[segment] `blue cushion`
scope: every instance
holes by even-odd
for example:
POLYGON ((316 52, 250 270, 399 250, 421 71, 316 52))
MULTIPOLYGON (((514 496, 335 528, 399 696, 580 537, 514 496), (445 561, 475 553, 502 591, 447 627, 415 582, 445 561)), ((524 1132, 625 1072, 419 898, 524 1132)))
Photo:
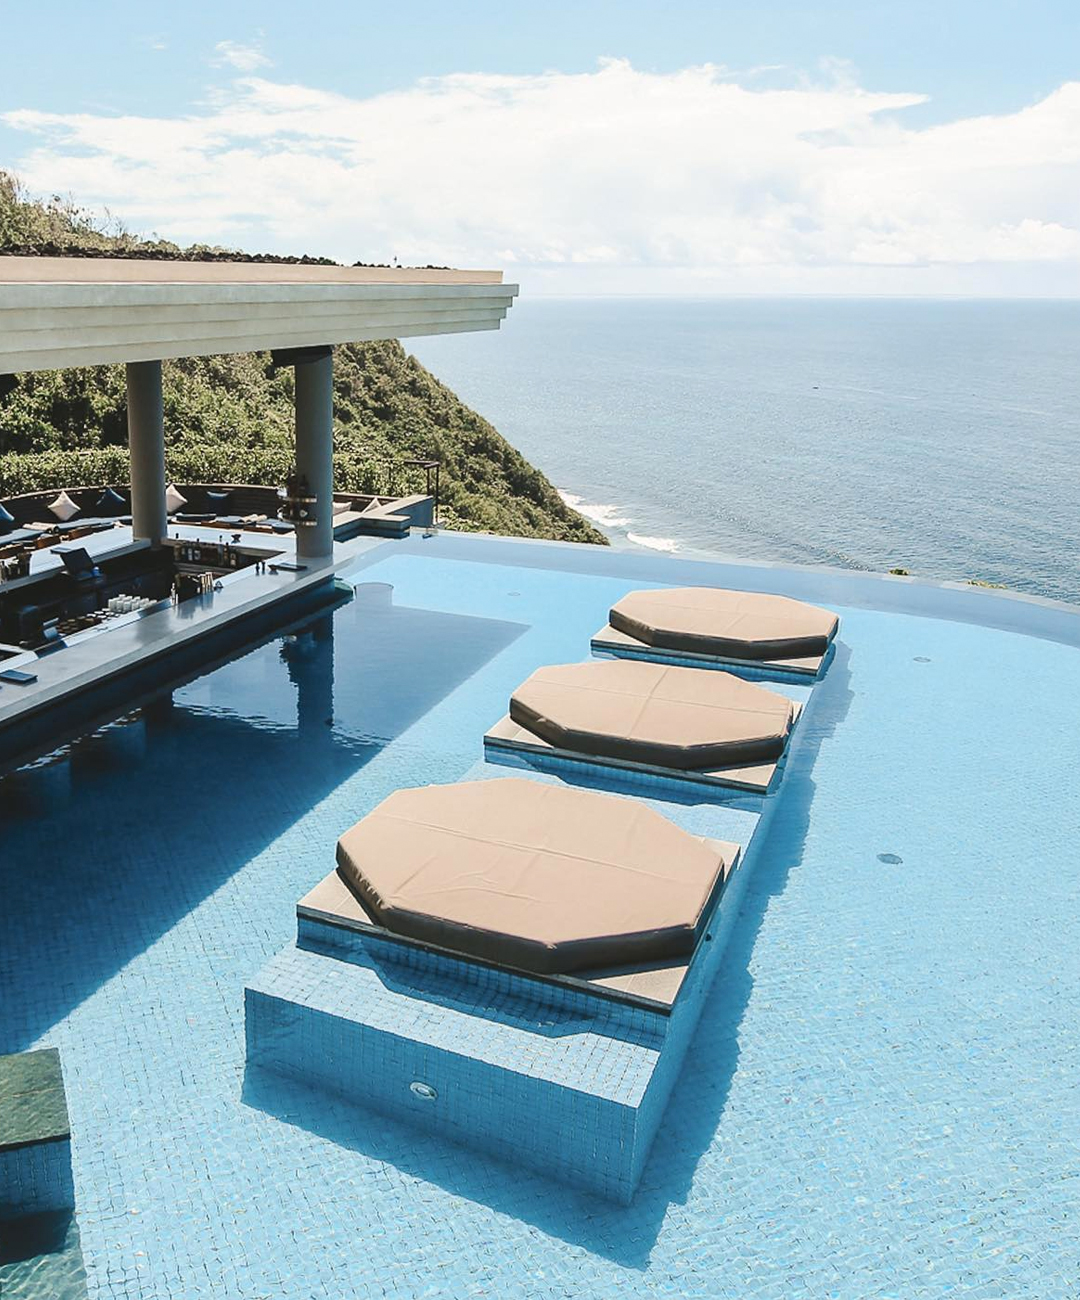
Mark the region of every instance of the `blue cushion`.
POLYGON ((94 515, 101 517, 115 517, 127 511, 127 504, 122 496, 111 488, 106 488, 98 499, 93 508, 94 515))
POLYGON ((13 530, 15 526, 15 519, 1 502, 0 505, 0 535, 5 535, 13 530))
POLYGON ((213 509, 217 510, 219 513, 227 509, 231 501, 232 491, 223 491, 207 490, 205 494, 208 505, 213 509))
POLYGON ((5 547, 36 541, 41 535, 39 531, 30 529, 17 528, 0 536, 0 545, 5 547))

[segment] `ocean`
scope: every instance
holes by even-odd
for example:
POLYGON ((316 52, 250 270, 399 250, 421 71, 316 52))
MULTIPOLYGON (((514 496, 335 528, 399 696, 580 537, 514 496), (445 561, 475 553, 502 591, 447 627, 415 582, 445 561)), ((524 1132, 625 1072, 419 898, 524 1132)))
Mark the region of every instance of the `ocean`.
POLYGON ((993 582, 1030 593, 1080 602, 1080 301, 564 299, 522 297, 499 332, 412 340, 407 344, 422 362, 490 421, 559 487, 566 500, 602 527, 616 545, 875 570, 902 568, 919 577, 993 582))

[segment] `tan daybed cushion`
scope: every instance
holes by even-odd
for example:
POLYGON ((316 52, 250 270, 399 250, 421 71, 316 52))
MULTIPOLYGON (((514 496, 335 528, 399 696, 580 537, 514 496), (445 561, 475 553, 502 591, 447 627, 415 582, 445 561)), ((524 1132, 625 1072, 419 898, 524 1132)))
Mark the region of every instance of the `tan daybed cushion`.
POLYGON ((726 673, 626 660, 543 667, 532 674, 512 695, 509 713, 513 721, 557 748, 662 767, 708 770, 773 760, 781 755, 794 717, 791 700, 726 673))
POLYGON ((657 960, 691 953, 707 906, 726 868, 717 851, 634 800, 518 779, 506 779, 397 791, 342 836, 337 847, 338 871, 374 918, 392 932, 535 973, 557 973, 657 960))
POLYGON ((649 645, 665 649, 753 660, 788 659, 824 655, 839 623, 834 613, 787 597, 703 587, 631 591, 610 609, 610 626, 649 645))

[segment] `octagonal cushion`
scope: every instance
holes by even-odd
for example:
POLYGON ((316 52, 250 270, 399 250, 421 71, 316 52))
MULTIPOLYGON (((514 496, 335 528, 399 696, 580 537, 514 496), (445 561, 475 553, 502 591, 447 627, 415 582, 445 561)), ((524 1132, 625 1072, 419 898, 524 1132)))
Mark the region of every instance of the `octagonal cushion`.
POLYGON ((649 645, 667 649, 759 660, 802 658, 824 654, 839 625, 834 613, 787 597, 703 587, 631 591, 611 608, 609 619, 611 626, 649 645))
POLYGON ((771 761, 781 756, 793 719, 793 707, 788 698, 725 673, 627 660, 618 660, 543 667, 532 674, 511 696, 510 719, 557 748, 645 764, 687 770, 706 770, 771 761))
POLYGON ((708 906, 727 866, 716 850, 635 800, 519 779, 503 779, 397 791, 342 836, 337 847, 338 872, 377 921, 393 932, 520 969, 549 974, 670 958, 691 953, 708 906))

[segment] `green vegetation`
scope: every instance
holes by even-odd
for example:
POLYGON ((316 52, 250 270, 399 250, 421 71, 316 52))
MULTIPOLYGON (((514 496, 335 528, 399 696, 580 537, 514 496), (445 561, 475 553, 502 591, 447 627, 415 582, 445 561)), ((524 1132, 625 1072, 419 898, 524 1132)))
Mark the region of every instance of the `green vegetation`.
MULTIPOLYGON (((424 473, 405 465, 410 458, 433 457, 441 462, 441 515, 447 527, 580 542, 606 542, 605 536, 565 504, 547 478, 524 459, 488 422, 467 407, 395 341, 340 346, 335 352, 335 485, 346 491, 404 492, 422 489, 424 473)), ((282 483, 292 464, 293 371, 272 369, 269 354, 240 354, 163 363, 167 472, 177 481, 282 483)), ((95 367, 0 378, 0 497, 44 488, 124 482, 128 479, 124 368, 95 367)), ((142 241, 57 198, 45 205, 29 200, 12 179, 0 172, 0 253, 75 253, 178 258, 234 256, 221 249, 182 249, 160 240, 142 241)))
POLYGON ((332 260, 324 258, 252 255, 216 246, 194 245, 185 248, 157 236, 147 239, 131 233, 122 222, 108 213, 103 217, 61 196, 52 196, 48 201, 40 202, 28 195, 16 177, 0 170, 0 253, 7 255, 129 257, 168 260, 236 260, 333 265, 332 260))

